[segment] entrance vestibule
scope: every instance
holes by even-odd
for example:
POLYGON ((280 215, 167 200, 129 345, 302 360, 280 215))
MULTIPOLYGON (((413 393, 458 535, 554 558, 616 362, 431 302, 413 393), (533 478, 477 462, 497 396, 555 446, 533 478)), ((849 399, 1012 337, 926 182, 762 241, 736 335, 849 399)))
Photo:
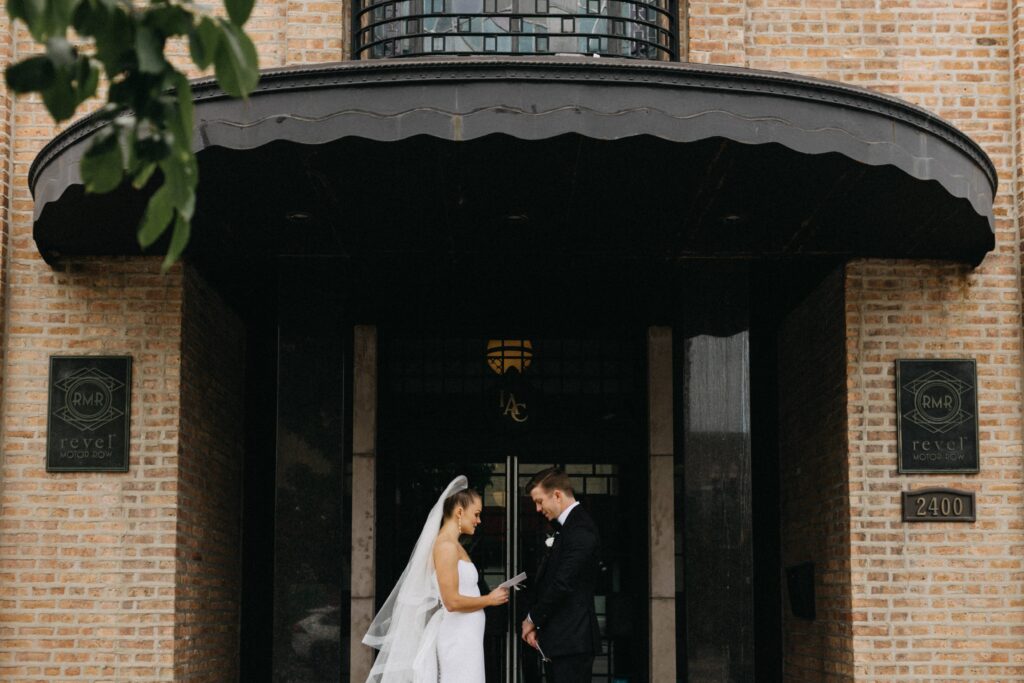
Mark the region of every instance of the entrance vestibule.
MULTIPOLYGON (((673 679, 724 675, 740 681, 779 664, 777 490, 771 479, 772 448, 753 439, 751 425, 773 417, 752 408, 751 357, 765 354, 749 301, 761 290, 748 264, 689 264, 671 276, 619 274, 598 287, 588 271, 562 274, 552 299, 542 304, 540 281, 519 290, 528 312, 456 315, 497 294, 492 288, 445 297, 426 307, 422 294, 402 300, 380 282, 377 325, 354 324, 348 315, 375 302, 347 303, 344 288, 314 290, 327 266, 297 260, 281 283, 278 330, 277 522, 275 526, 273 667, 277 681, 362 680, 374 653, 358 641, 404 565, 425 513, 448 480, 463 472, 484 495, 483 525, 468 547, 487 587, 518 571, 532 572, 548 530, 522 489, 534 471, 549 465, 565 466, 603 532, 602 582, 596 602, 604 642, 594 669, 594 681, 652 681, 668 670, 673 679), (305 651, 295 633, 307 624, 328 622, 329 650, 305 651), (665 286, 666 295, 634 307, 625 304, 649 296, 651 285, 665 286), (560 314, 575 305, 579 323, 560 314), (752 470, 769 474, 755 486, 752 470), (331 367, 341 383, 323 373, 331 367)), ((517 604, 487 616, 488 681, 539 681, 536 659, 515 636, 517 604)))
MULTIPOLYGON (((480 572, 482 594, 520 570, 535 576, 546 536, 555 532, 535 511, 524 487, 533 473, 556 464, 568 472, 581 502, 595 519, 602 533, 601 584, 595 599, 603 645, 595 663, 594 681, 647 679, 648 650, 641 624, 647 623, 647 524, 649 495, 645 451, 644 339, 637 334, 627 337, 560 338, 542 334, 499 339, 442 329, 432 334, 379 330, 379 425, 377 529, 395 529, 387 544, 378 543, 377 584, 385 593, 400 575, 420 529, 420 521, 437 493, 456 474, 466 474, 485 500, 481 528, 465 542, 480 572)), ((539 681, 538 660, 517 638, 524 594, 514 593, 509 607, 487 611, 486 654, 489 681, 539 681)))

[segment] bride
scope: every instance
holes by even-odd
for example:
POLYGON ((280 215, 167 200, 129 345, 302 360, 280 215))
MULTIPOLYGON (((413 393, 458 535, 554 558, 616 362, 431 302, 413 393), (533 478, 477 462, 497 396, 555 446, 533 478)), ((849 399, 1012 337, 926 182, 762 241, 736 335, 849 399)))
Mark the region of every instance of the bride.
POLYGON ((458 476, 448 485, 429 513, 406 568, 363 639, 363 643, 380 650, 366 683, 483 683, 485 679, 483 645, 485 618, 482 609, 508 602, 508 589, 498 588, 482 597, 478 587, 478 573, 458 539, 463 534, 472 535, 479 524, 482 501, 478 492, 469 490, 466 477, 458 476))

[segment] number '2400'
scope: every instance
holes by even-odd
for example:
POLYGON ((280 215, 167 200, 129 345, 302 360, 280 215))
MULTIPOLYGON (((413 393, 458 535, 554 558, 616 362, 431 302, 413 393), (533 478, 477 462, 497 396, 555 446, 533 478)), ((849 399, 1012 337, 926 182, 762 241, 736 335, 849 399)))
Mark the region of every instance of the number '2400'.
POLYGON ((916 514, 920 517, 925 517, 929 516, 933 517, 954 515, 959 516, 964 515, 964 502, 962 498, 941 497, 919 497, 915 499, 916 507, 916 514))

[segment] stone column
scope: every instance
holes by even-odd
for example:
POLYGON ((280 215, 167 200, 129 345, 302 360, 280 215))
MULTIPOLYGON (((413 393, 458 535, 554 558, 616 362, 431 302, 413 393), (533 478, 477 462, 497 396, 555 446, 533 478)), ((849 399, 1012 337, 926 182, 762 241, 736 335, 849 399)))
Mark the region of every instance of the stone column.
POLYGON ((373 649, 363 645, 361 641, 373 617, 375 602, 375 474, 377 395, 377 332, 375 326, 354 326, 353 422, 352 509, 351 608, 350 681, 364 681, 369 673, 374 657, 373 649))
POLYGON ((651 670, 649 678, 653 681, 676 681, 675 616, 674 449, 673 402, 672 331, 670 327, 649 327, 648 334, 649 471, 650 479, 649 523, 650 535, 650 614, 649 633, 651 670))

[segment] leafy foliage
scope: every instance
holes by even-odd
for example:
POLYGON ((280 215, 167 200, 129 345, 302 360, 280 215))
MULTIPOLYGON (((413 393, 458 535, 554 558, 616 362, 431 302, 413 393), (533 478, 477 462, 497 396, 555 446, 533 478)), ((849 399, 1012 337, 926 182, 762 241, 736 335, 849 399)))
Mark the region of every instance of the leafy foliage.
POLYGON ((253 0, 225 0, 228 18, 208 16, 196 11, 189 0, 150 0, 147 6, 134 7, 128 0, 6 0, 10 18, 23 21, 34 39, 46 50, 6 68, 7 86, 16 93, 38 92, 51 115, 57 122, 71 118, 80 104, 97 94, 101 76, 109 84, 107 101, 97 115, 108 123, 95 133, 79 169, 87 192, 107 193, 129 180, 136 189, 144 187, 159 169, 161 184, 151 197, 137 230, 141 247, 153 245, 170 227, 172 234, 162 268, 168 269, 181 255, 188 242, 196 198, 198 167, 192 148, 193 104, 188 78, 165 58, 167 40, 177 37, 187 38, 192 61, 203 71, 213 65, 218 84, 232 97, 246 97, 255 87, 259 78, 257 53, 251 40, 241 29, 253 10, 253 0))

